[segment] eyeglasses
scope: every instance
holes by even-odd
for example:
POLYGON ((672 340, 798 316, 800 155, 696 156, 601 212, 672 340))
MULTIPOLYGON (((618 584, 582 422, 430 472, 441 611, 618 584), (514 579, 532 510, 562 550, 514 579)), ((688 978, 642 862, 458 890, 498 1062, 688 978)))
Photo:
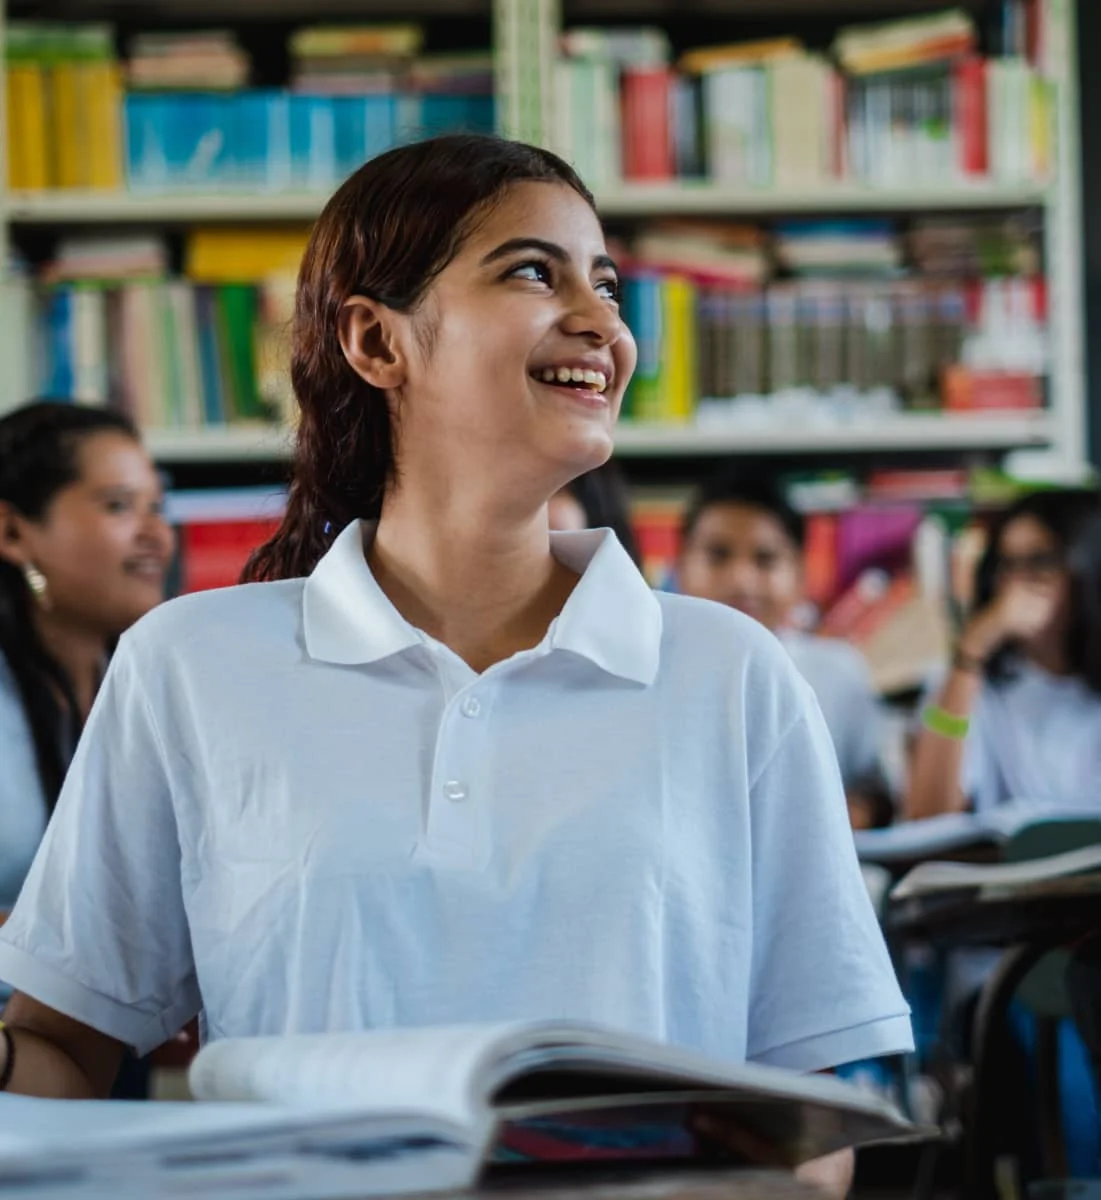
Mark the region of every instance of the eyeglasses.
POLYGON ((1027 578, 1047 578, 1063 571, 1066 566, 1065 558, 1060 552, 1048 551, 1021 556, 1001 555, 996 558, 994 564, 994 574, 1001 579, 1014 575, 1027 578))

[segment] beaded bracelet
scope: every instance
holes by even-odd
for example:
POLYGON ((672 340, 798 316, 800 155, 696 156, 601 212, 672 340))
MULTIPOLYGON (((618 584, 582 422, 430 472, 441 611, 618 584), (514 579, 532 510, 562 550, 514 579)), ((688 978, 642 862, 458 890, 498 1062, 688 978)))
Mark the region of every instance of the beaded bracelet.
POLYGON ((14 1040, 10 1030, 3 1021, 0 1021, 0 1035, 3 1039, 5 1046, 5 1060, 3 1068, 0 1072, 0 1092, 6 1091, 11 1081, 15 1063, 15 1053, 14 1040))
POLYGON ((963 740, 967 735, 970 725, 970 719, 966 717, 955 715, 936 705, 928 705, 922 712, 922 723, 927 730, 938 735, 954 740, 963 740))

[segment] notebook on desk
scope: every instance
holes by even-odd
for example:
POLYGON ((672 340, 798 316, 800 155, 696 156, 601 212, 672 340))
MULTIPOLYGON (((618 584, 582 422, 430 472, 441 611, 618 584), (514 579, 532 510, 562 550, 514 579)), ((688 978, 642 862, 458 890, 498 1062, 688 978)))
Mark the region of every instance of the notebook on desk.
POLYGON ((581 1024, 520 1024, 225 1040, 202 1049, 191 1069, 192 1091, 207 1104, 135 1106, 162 1110, 160 1121, 105 1103, 36 1101, 0 1095, 0 1199, 23 1195, 62 1200, 108 1187, 113 1200, 133 1195, 283 1198, 385 1195, 466 1187, 487 1173, 583 1172, 620 1164, 688 1167, 727 1164, 790 1166, 850 1145, 910 1139, 920 1135, 889 1104, 830 1077, 806 1076, 755 1065, 722 1065, 681 1051, 581 1024))
POLYGON ((895 866, 985 847, 1000 848, 1023 829, 1039 822, 1068 821, 1099 817, 1101 809, 1055 809, 1024 801, 1016 801, 982 813, 953 813, 899 823, 888 828, 857 831, 854 835, 858 856, 864 862, 895 866))

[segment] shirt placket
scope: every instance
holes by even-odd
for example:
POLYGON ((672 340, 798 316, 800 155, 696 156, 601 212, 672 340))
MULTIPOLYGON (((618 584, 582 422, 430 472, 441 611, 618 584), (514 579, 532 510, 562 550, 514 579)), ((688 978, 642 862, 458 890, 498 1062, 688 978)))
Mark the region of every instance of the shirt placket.
POLYGON ((490 712, 494 682, 478 675, 439 648, 432 649, 446 697, 438 728, 427 802, 424 836, 414 857, 461 869, 480 869, 486 865, 490 852, 488 821, 489 808, 490 712))

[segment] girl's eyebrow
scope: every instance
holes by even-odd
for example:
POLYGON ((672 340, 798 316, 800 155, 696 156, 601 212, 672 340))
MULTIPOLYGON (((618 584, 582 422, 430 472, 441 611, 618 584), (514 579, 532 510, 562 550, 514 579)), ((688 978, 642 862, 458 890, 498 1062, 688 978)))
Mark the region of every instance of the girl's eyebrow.
MULTIPOLYGON (((505 241, 485 255, 481 260, 480 265, 485 266, 516 253, 534 250, 542 253, 556 262, 565 263, 569 261, 569 255, 565 249, 558 244, 534 237, 517 237, 505 241)), ((593 269, 608 269, 618 273, 614 260, 606 254, 594 256, 592 264, 593 269)))

